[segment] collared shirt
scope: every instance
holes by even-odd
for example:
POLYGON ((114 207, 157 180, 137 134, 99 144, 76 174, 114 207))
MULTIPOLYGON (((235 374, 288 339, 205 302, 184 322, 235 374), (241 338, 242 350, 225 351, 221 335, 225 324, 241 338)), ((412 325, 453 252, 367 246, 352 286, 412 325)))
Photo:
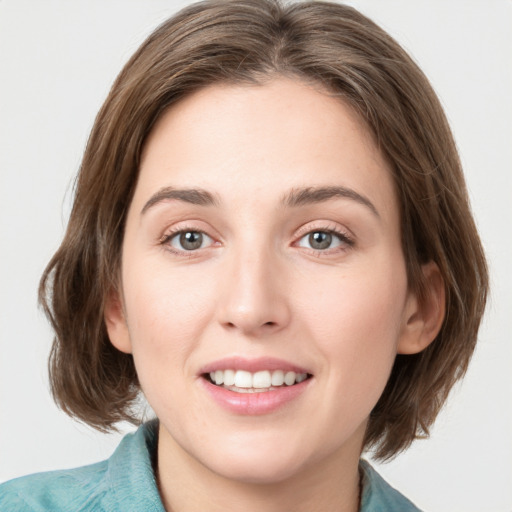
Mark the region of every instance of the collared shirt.
MULTIPOLYGON (((108 460, 91 465, 74 469, 41 473, 15 479, 0 485, 0 512, 165 512, 159 493, 153 469, 152 460, 156 454, 158 425, 155 420, 141 426, 135 433, 126 435, 113 454, 108 460)), ((383 480, 367 461, 362 460, 360 464, 362 471, 362 496, 360 512, 420 512, 413 504, 383 480)))

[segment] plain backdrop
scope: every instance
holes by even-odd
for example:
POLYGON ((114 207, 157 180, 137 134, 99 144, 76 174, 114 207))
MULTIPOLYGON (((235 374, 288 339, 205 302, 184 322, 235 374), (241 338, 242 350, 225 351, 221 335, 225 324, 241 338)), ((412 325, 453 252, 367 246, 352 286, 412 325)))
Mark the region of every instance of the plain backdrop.
MULTIPOLYGON (((93 120, 118 71, 151 30, 188 1, 166 0, 0 0, 0 481, 36 471, 79 466, 109 457, 122 434, 103 435, 73 421, 55 407, 48 392, 46 361, 51 342, 51 331, 37 306, 36 291, 41 272, 61 240, 68 215, 73 182, 93 120)), ((492 295, 480 336, 479 346, 465 381, 454 390, 429 439, 416 442, 408 452, 379 468, 382 474, 420 507, 433 512, 512 512, 512 347, 509 330, 512 307, 512 4, 511 0, 355 0, 350 2, 383 26, 411 53, 431 80, 446 109, 463 160, 473 208, 488 256, 492 275, 492 295)))

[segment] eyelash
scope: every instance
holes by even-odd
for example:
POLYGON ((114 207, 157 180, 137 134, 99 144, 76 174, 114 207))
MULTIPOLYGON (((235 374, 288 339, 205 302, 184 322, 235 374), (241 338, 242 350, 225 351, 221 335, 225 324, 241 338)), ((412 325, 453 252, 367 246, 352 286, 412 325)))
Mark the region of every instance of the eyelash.
POLYGON ((159 245, 164 246, 166 250, 176 255, 187 258, 192 258, 197 256, 199 249, 195 250, 184 250, 176 249, 171 245, 171 241, 175 238, 182 234, 187 233, 197 233, 210 238, 213 242, 213 238, 204 231, 193 227, 180 227, 175 229, 172 229, 164 235, 163 235, 159 241, 159 245))
POLYGON ((321 233, 328 234, 338 239, 340 243, 340 246, 326 249, 318 249, 303 247, 311 253, 319 257, 332 255, 332 254, 346 251, 355 245, 355 242, 352 236, 336 227, 330 226, 321 226, 311 229, 311 227, 306 227, 300 230, 297 235, 297 240, 293 245, 298 245, 305 237, 310 236, 315 233, 321 233))
MULTIPOLYGON (((325 256, 340 252, 344 252, 355 245, 354 239, 346 232, 331 226, 324 226, 326 227, 304 228, 297 233, 296 240, 292 246, 298 246, 303 248, 317 256, 325 256), (338 239, 341 245, 337 247, 324 249, 315 249, 298 245, 306 236, 310 236, 314 233, 321 233, 328 234, 338 239)), ((174 248, 170 242, 179 235, 186 233, 196 233, 207 237, 214 242, 210 246, 215 244, 215 240, 203 230, 192 227, 180 227, 167 232, 159 241, 159 245, 164 246, 166 250, 174 254, 182 257, 191 258, 198 256, 198 253, 202 248, 188 250, 184 249, 182 250, 174 248)))

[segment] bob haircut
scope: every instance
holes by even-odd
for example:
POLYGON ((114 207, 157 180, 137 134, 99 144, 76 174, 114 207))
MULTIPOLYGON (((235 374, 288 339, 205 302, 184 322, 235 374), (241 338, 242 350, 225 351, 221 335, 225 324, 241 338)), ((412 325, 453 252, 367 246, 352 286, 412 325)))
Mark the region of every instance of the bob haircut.
POLYGON ((49 360, 51 388, 55 401, 65 412, 104 432, 114 428, 117 421, 141 422, 134 409, 140 389, 132 356, 116 350, 109 341, 103 316, 107 296, 119 289, 119 273, 125 219, 137 182, 140 157, 146 138, 161 114, 186 96, 213 84, 260 85, 278 76, 290 77, 316 86, 351 106, 365 122, 391 168, 399 202, 402 240, 409 286, 422 300, 427 292, 421 265, 431 260, 438 265, 445 285, 446 314, 439 336, 420 354, 397 355, 387 386, 370 416, 363 448, 374 450, 376 458, 389 459, 409 446, 415 438, 426 436, 454 383, 464 375, 474 349, 488 290, 488 274, 482 246, 472 217, 459 158, 444 112, 428 80, 406 52, 380 27, 351 7, 320 1, 284 3, 279 0, 207 0, 186 7, 155 30, 130 59, 117 78, 93 125, 75 186, 75 199, 64 240, 43 274, 40 285, 40 301, 53 326, 55 337, 49 360))

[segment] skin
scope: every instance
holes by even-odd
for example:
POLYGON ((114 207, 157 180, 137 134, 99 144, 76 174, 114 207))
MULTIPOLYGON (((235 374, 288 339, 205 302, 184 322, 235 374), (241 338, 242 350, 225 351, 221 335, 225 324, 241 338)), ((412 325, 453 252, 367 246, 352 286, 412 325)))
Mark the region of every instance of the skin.
POLYGON ((418 353, 434 339, 442 320, 444 299, 439 274, 433 263, 423 267, 431 289, 430 299, 421 304, 409 289, 401 244, 398 201, 387 164, 361 120, 346 104, 316 88, 287 78, 276 78, 261 86, 214 85, 187 97, 163 115, 146 141, 135 194, 128 214, 123 247, 121 295, 112 292, 105 314, 110 340, 119 349, 133 355, 143 391, 159 419, 158 482, 166 510, 355 511, 358 505, 358 463, 368 416, 383 391, 397 353, 418 353), (220 407, 205 390, 199 371, 204 365, 229 356, 279 358, 307 369, 312 376, 303 394, 271 413, 254 416, 237 414, 220 407), (282 202, 294 189, 341 186, 360 195, 364 200, 336 196, 324 201, 292 206, 282 202), (203 205, 177 199, 162 199, 157 193, 168 189, 201 189, 211 194, 216 204, 203 205), (196 250, 185 250, 176 231, 203 231, 203 244, 196 250), (312 248, 310 232, 334 232, 329 249, 312 248))

